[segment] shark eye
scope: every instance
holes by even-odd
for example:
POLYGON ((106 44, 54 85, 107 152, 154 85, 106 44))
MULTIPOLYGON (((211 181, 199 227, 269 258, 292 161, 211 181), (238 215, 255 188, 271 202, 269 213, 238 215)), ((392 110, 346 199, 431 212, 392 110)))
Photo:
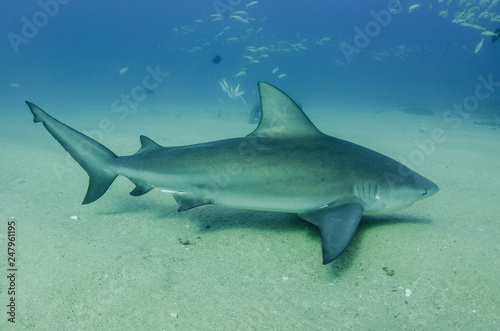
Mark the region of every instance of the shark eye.
POLYGON ((423 194, 422 193, 423 196, 427 195, 428 191, 429 190, 425 190, 423 194))

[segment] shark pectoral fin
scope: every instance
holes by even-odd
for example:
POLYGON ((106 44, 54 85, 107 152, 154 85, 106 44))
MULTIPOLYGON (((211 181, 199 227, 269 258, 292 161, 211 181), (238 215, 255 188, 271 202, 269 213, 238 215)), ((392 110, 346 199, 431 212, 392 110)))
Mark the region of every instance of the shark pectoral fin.
POLYGON ((145 184, 133 181, 133 182, 136 186, 129 194, 133 196, 140 196, 145 194, 152 190, 154 187, 148 184, 145 184))
POLYGON ((322 243, 323 259, 323 264, 328 264, 338 257, 342 253, 349 243, 353 236, 359 224, 363 211, 362 205, 356 204, 347 204, 334 207, 328 207, 310 212, 297 214, 299 217, 317 226, 320 230, 322 243))
POLYGON ((91 169, 86 169, 89 176, 89 184, 86 195, 82 203, 83 204, 88 204, 95 201, 101 197, 107 190, 115 179, 118 176, 114 174, 110 174, 102 172, 98 172, 91 169))
POLYGON ((193 208, 204 205, 211 204, 212 202, 211 200, 203 198, 204 197, 196 197, 188 193, 184 193, 173 194, 173 196, 177 203, 179 207, 178 208, 178 212, 180 212, 193 208))

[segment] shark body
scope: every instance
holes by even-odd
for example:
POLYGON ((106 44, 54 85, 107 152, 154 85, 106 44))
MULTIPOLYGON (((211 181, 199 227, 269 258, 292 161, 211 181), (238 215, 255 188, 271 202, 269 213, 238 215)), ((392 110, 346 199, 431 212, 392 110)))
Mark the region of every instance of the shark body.
POLYGON ((82 204, 89 204, 101 197, 119 174, 128 178, 136 185, 130 195, 141 196, 156 187, 172 193, 179 206, 178 211, 183 211, 198 206, 210 204, 236 208, 295 213, 301 218, 319 227, 321 235, 324 265, 331 262, 343 252, 354 234, 363 214, 390 212, 410 206, 416 201, 438 192, 437 185, 396 161, 369 149, 322 133, 312 123, 297 104, 283 92, 270 84, 259 82, 262 111, 262 117, 258 126, 252 133, 244 137, 176 147, 163 147, 144 136, 140 136, 141 148, 134 155, 118 157, 103 145, 53 118, 34 104, 27 102, 36 122, 42 122, 46 128, 83 168, 89 174, 89 188, 82 204))

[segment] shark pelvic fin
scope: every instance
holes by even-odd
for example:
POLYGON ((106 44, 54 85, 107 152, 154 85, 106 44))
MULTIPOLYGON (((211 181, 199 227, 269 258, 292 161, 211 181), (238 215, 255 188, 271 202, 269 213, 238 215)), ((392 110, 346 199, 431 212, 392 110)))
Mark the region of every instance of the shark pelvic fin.
POLYGON ((136 186, 129 194, 133 196, 140 196, 145 194, 152 190, 154 187, 148 184, 146 184, 138 182, 133 181, 133 182, 136 186))
POLYGON ((307 213, 302 213, 298 214, 299 217, 317 226, 320 230, 322 243, 323 259, 323 264, 328 264, 338 257, 345 249, 351 240, 359 224, 363 211, 362 205, 356 204, 348 204, 334 207, 328 207, 307 213))
POLYGON ((268 137, 298 137, 323 135, 314 125, 304 113, 300 107, 286 94, 277 88, 264 82, 259 82, 258 84, 260 95, 262 114, 260 122, 257 128, 247 136, 268 137))

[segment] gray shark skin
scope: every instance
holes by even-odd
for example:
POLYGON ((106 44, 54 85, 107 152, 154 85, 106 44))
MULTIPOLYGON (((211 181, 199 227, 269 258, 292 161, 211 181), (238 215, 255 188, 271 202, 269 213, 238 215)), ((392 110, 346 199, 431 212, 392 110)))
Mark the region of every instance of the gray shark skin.
POLYGON ((323 264, 330 263, 342 253, 352 238, 363 214, 390 212, 408 207, 416 201, 435 194, 439 189, 434 183, 394 160, 364 147, 326 135, 317 129, 294 101, 283 92, 270 84, 258 82, 262 109, 262 117, 257 128, 245 137, 177 147, 162 147, 144 135, 140 137, 141 147, 136 154, 128 156, 117 156, 103 145, 53 118, 33 103, 27 102, 36 122, 42 122, 51 135, 64 147, 89 175, 89 187, 82 204, 92 203, 103 195, 117 176, 122 175, 131 180, 136 186, 130 195, 141 196, 156 187, 172 193, 181 211, 208 204, 245 209, 297 213, 299 217, 319 227, 322 242, 323 264))

